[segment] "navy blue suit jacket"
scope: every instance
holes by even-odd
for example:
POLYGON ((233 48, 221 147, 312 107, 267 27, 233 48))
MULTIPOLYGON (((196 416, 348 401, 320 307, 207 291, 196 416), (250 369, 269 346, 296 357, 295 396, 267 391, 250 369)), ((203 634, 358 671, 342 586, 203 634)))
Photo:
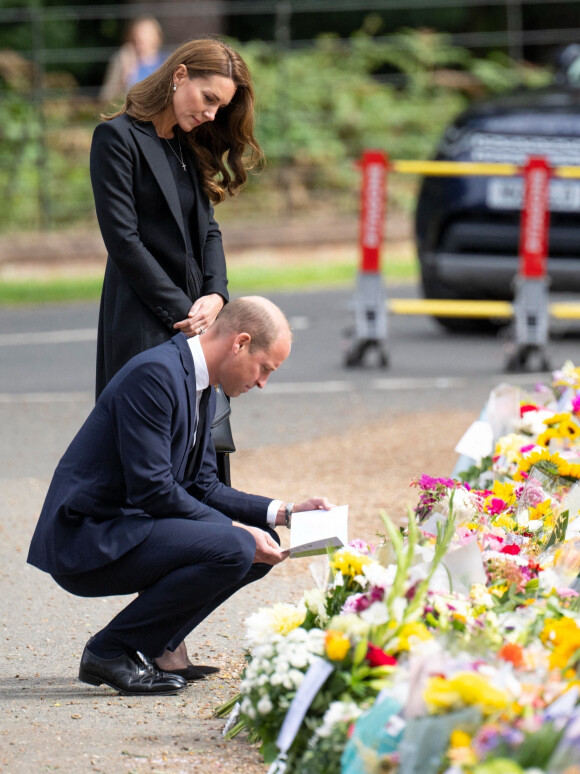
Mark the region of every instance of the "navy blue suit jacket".
POLYGON ((270 499, 241 492, 219 482, 210 428, 215 408, 215 395, 212 391, 206 419, 200 418, 201 446, 190 482, 184 479, 195 426, 196 389, 193 359, 185 336, 180 332, 171 340, 134 357, 116 375, 106 387, 92 411, 57 466, 32 540, 28 557, 29 563, 54 575, 80 573, 108 564, 124 554, 148 537, 155 518, 205 519, 218 511, 229 518, 264 528, 270 499))

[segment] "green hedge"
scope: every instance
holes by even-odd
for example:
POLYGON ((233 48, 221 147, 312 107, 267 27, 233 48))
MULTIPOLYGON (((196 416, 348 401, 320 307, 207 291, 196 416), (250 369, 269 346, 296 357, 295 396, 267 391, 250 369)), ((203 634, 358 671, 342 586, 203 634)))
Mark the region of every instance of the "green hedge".
MULTIPOLYGON (((515 65, 499 53, 478 59, 465 49, 452 46, 444 35, 406 30, 396 38, 382 39, 360 32, 347 41, 323 35, 312 46, 280 52, 275 46, 259 42, 234 44, 247 60, 254 78, 258 100, 257 135, 269 161, 265 173, 252 180, 244 196, 245 210, 266 212, 270 209, 311 207, 317 200, 348 201, 347 206, 355 207, 358 176, 354 163, 365 148, 382 148, 394 158, 428 158, 447 123, 473 99, 524 85, 542 85, 550 80, 547 70, 515 65)), ((4 204, 0 211, 0 231, 72 224, 92 217, 92 197, 88 172, 88 148, 101 106, 75 96, 74 90, 45 102, 42 117, 21 83, 0 77, 0 183, 4 204)), ((407 181, 393 191, 396 206, 412 208, 413 186, 407 181)))

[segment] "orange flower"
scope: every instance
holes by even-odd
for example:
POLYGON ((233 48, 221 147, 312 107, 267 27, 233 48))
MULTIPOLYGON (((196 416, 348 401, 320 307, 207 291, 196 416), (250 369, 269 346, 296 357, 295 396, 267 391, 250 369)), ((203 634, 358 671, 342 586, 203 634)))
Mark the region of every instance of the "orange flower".
POLYGON ((524 664, 524 656, 522 647, 515 643, 507 643, 499 650, 498 654, 499 658, 512 663, 515 668, 521 668, 524 664))

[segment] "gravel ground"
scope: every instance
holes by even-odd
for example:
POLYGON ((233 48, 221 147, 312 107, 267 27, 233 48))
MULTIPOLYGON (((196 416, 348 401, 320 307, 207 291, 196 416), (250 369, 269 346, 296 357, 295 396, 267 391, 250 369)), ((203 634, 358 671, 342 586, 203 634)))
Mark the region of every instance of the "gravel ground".
MULTIPOLYGON (((217 774, 226 770, 251 774, 268 771, 257 751, 242 738, 226 743, 221 736, 223 721, 213 717, 213 709, 236 693, 244 656, 243 620, 250 612, 277 600, 298 601, 301 590, 313 585, 307 560, 290 560, 274 569, 268 580, 238 594, 188 639, 189 650, 195 662, 221 666, 220 674, 189 686, 185 693, 174 697, 119 697, 108 689, 86 686, 75 679, 85 639, 105 624, 124 603, 123 599, 83 600, 64 593, 44 574, 24 564, 28 542, 49 481, 44 479, 13 478, 0 481, 3 516, 0 525, 0 556, 3 591, 0 613, 3 658, 0 662, 0 771, 13 774, 59 771, 75 774, 90 772, 152 774, 156 772, 217 774)), ((409 488, 412 478, 426 472, 432 475, 449 475, 456 458, 452 448, 474 417, 469 411, 435 414, 383 415, 373 426, 283 447, 273 446, 237 453, 231 458, 234 484, 249 491, 270 492, 295 501, 315 493, 327 494, 338 503, 350 503, 350 536, 373 539, 381 528, 379 512, 383 509, 395 518, 404 516, 406 505, 416 503, 417 491, 409 488)))

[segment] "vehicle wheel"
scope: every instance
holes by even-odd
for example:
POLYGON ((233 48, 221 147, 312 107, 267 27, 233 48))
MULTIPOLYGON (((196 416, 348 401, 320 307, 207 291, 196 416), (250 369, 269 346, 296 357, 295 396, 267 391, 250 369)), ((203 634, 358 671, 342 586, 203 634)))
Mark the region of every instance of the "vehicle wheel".
MULTIPOLYGON (((494 335, 508 324, 509 320, 490 318, 448 317, 434 316, 433 318, 440 326, 453 333, 470 334, 476 333, 494 335)), ((426 299, 439 299, 458 300, 466 298, 440 281, 429 272, 422 269, 421 280, 423 295, 426 299)))

